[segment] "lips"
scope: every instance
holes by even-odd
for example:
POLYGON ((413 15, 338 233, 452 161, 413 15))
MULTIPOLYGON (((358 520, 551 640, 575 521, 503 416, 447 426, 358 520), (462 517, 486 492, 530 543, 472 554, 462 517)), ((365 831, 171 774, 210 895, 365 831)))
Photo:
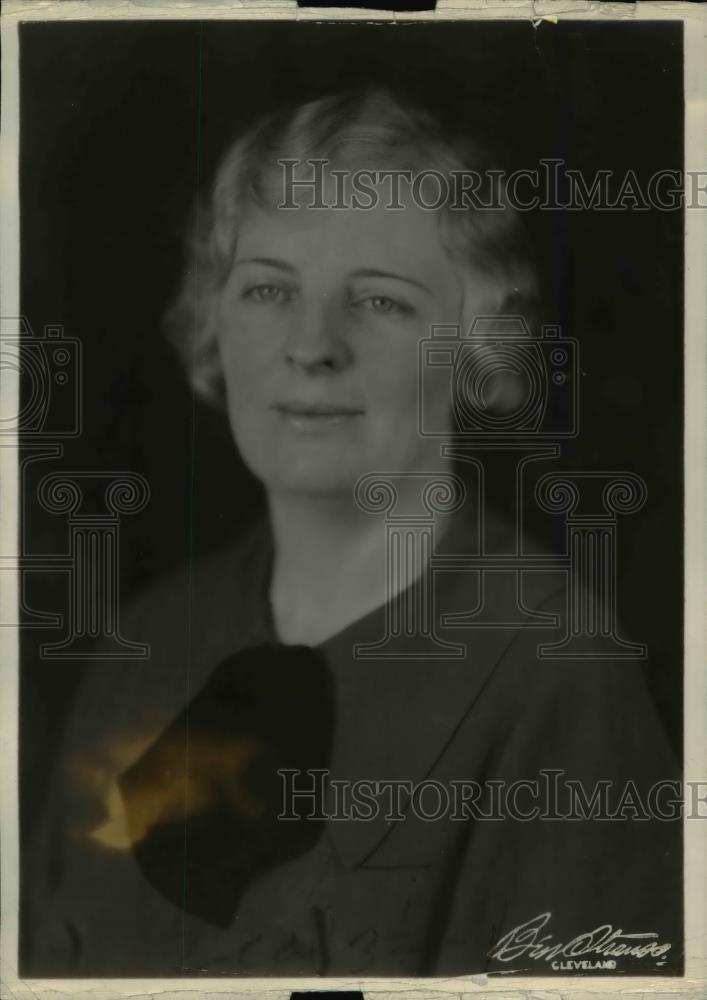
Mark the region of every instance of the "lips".
POLYGON ((291 400, 275 404, 275 409, 284 414, 299 417, 343 417, 360 415, 363 411, 359 408, 332 403, 310 401, 291 400))
POLYGON ((332 432, 349 426, 364 412, 360 408, 334 403, 318 401, 290 400, 276 404, 274 408, 286 425, 297 433, 309 436, 332 432))

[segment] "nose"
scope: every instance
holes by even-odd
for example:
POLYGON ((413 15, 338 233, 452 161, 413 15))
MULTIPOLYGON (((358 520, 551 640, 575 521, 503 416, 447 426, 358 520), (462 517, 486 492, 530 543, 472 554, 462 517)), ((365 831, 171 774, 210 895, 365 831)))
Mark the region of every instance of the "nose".
POLYGON ((351 362, 351 352, 344 333, 344 318, 334 304, 321 298, 308 301, 301 299, 292 319, 285 345, 286 359, 289 364, 311 373, 342 370, 351 362))

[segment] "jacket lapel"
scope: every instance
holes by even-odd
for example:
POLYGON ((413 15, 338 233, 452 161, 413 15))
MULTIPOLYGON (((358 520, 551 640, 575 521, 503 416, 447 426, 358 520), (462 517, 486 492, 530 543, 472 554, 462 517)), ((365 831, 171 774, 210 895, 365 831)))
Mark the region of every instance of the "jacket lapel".
MULTIPOLYGON (((476 713, 484 710, 483 692, 495 671, 502 668, 505 651, 522 635, 530 656, 534 657, 539 632, 510 625, 492 628, 446 628, 438 633, 447 641, 465 646, 466 654, 458 659, 358 659, 354 653, 355 644, 376 642, 384 635, 385 609, 379 609, 322 646, 335 675, 338 713, 330 777, 345 781, 406 781, 414 785, 434 775, 438 766, 458 749, 476 713)), ((349 868, 375 863, 375 853, 390 837, 425 836, 424 829, 441 824, 389 819, 390 791, 381 795, 378 814, 369 819, 333 821, 328 830, 340 859, 349 868)), ((433 580, 437 625, 443 614, 472 611, 478 595, 478 572, 439 572, 433 580)), ((525 607, 536 608, 557 586, 557 580, 548 580, 545 575, 532 574, 524 591, 525 607)), ((499 595, 487 594, 487 605, 491 617, 504 622, 504 599, 499 595)), ((471 779, 482 761, 465 758, 464 773, 455 777, 471 779)), ((463 530, 447 541, 459 552, 465 552, 463 530)), ((401 638, 397 645, 404 656, 410 639, 401 638)), ((386 653, 396 652, 389 645, 386 653)))

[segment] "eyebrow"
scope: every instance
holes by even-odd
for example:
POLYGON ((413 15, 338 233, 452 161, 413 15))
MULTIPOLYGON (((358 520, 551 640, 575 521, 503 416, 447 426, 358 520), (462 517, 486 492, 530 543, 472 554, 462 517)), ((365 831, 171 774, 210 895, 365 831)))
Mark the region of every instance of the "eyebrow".
POLYGON ((389 278, 411 284, 423 290, 429 294, 431 294, 429 287, 423 283, 413 278, 384 270, 376 269, 360 269, 352 273, 354 277, 368 277, 389 278))
MULTIPOLYGON (((428 293, 432 294, 428 286, 413 278, 385 270, 369 268, 365 269, 359 269, 352 273, 352 277, 364 278, 368 277, 393 279, 407 283, 419 288, 428 293)), ((255 257, 253 258, 245 258, 234 261, 234 266, 249 264, 258 264, 272 266, 291 273, 295 273, 297 269, 292 265, 279 259, 266 257, 255 257)))
POLYGON ((245 258, 234 261, 234 267, 245 264, 262 264, 272 266, 292 273, 296 271, 295 267, 288 263, 274 258, 262 257, 255 257, 253 258, 245 258))

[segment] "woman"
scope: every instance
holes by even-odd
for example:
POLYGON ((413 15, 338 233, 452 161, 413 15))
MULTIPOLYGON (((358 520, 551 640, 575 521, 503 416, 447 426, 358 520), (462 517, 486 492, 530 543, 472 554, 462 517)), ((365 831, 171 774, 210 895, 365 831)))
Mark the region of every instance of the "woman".
MULTIPOLYGON (((380 656, 360 654, 382 638, 392 608, 413 608, 430 579, 423 545, 414 564, 386 570, 385 524, 354 500, 356 484, 373 471, 395 478, 397 516, 410 516, 412 542, 434 535, 441 551, 475 551, 475 511, 438 503, 420 514, 421 482, 457 483, 444 445, 455 440, 454 406, 444 366, 424 372, 426 416, 439 431, 433 438, 419 433, 418 345, 436 324, 468 326, 474 317, 526 310, 536 297, 536 282, 517 219, 511 211, 436 206, 433 178, 391 203, 387 177, 377 174, 368 198, 350 202, 340 185, 361 171, 483 170, 486 161, 471 143, 449 138, 432 118, 380 91, 319 99, 260 122, 232 146, 219 168, 208 205, 197 216, 196 242, 169 328, 195 390, 226 410, 237 449, 266 489, 267 518, 247 540, 146 593, 131 611, 130 634, 149 638, 149 664, 97 663, 76 710, 36 865, 38 912, 27 920, 34 940, 25 972, 46 975, 459 975, 485 971, 557 973, 555 953, 532 950, 540 942, 566 943, 603 925, 626 935, 647 934, 653 950, 634 954, 635 938, 611 960, 591 944, 572 950, 606 971, 651 975, 680 967, 679 836, 674 823, 560 822, 557 802, 544 820, 516 802, 511 817, 499 815, 492 798, 499 781, 528 791, 541 770, 565 772, 591 790, 601 780, 643 789, 674 772, 638 671, 630 667, 537 661, 542 630, 449 630, 445 638, 469 655, 421 657, 402 633, 380 656), (464 809, 441 814, 409 790, 425 780, 444 790, 464 782, 464 809)), ((469 610, 477 598, 474 574, 444 573, 435 582, 435 614, 469 610)), ((560 611, 566 594, 559 574, 527 574, 523 606, 546 614, 560 611)), ((486 550, 501 549, 510 528, 498 517, 485 523, 486 550)), ((488 191, 504 202, 497 174, 488 191)))

